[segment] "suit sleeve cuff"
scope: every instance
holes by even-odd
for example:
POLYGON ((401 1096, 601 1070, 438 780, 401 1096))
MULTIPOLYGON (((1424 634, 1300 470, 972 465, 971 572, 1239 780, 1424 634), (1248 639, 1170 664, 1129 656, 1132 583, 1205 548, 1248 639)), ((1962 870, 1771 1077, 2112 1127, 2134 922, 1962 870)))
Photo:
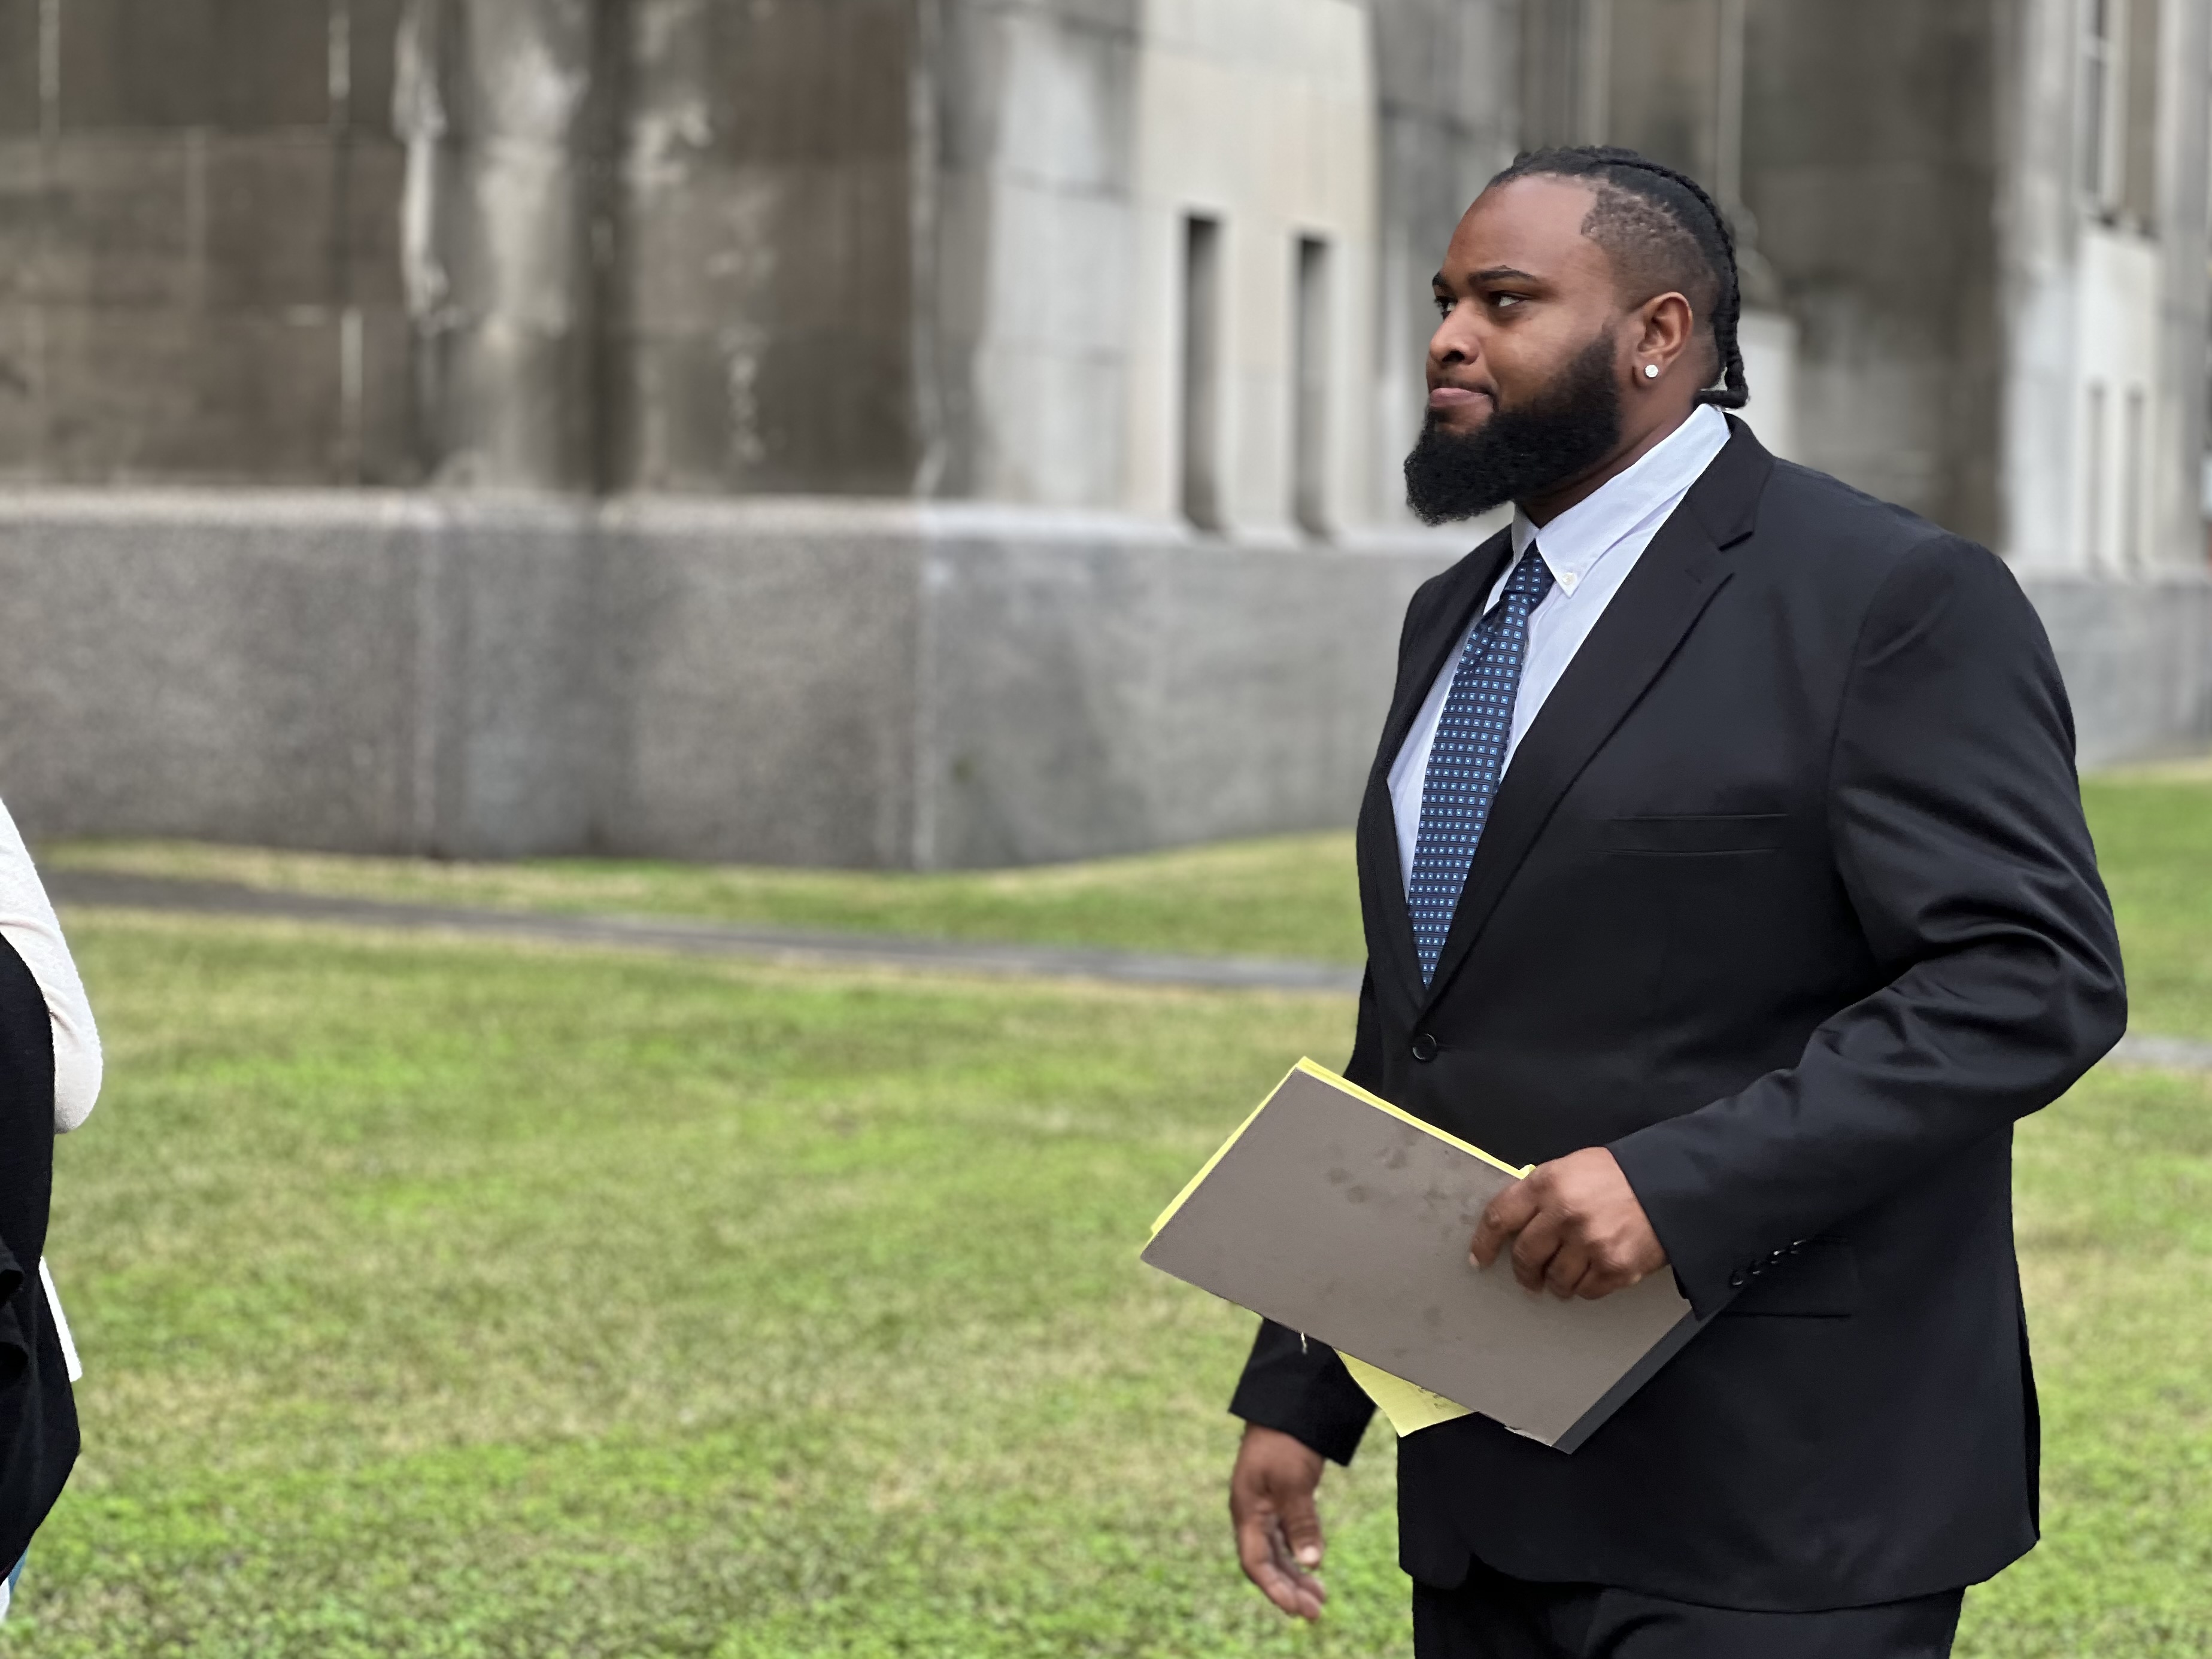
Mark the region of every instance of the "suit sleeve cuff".
POLYGON ((1630 1184, 1667 1254, 1680 1291, 1700 1322, 1709 1319, 1734 1299, 1744 1281, 1741 1248, 1731 1254, 1730 1242, 1704 1224, 1715 1206, 1699 1190, 1695 1174, 1663 1131, 1668 1125, 1663 1123, 1632 1134, 1607 1147, 1630 1184))
POLYGON ((1231 1413, 1249 1423, 1289 1434, 1328 1459, 1341 1465, 1349 1465, 1375 1410, 1371 1400, 1352 1378, 1333 1349, 1272 1323, 1264 1321, 1230 1407, 1231 1413))

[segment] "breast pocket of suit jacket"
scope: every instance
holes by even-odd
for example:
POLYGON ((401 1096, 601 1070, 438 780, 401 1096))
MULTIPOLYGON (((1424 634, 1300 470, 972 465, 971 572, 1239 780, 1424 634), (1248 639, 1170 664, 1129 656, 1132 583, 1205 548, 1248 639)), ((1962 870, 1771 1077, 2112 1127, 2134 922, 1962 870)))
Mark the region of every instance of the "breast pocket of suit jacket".
POLYGON ((1662 942, 1652 984, 1650 1017, 1656 1026, 1696 1046, 1753 1021, 1764 1012, 1802 929, 1789 851, 1791 819, 1784 813, 1621 816, 1605 821, 1601 836, 1618 881, 1636 892, 1635 914, 1659 929, 1662 942))
POLYGON ((1605 821, 1604 838, 1608 849, 1615 852, 1656 857, 1696 858, 1778 852, 1784 847, 1790 817, 1784 813, 1712 814, 1673 814, 1617 817, 1605 821))

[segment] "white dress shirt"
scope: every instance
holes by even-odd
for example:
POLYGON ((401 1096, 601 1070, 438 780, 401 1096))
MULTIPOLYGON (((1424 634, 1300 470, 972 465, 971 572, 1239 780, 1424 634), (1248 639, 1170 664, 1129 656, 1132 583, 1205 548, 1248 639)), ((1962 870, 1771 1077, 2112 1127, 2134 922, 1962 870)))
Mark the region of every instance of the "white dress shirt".
MULTIPOLYGON (((84 987, 29 851, 4 804, 0 804, 0 933, 13 948, 40 987, 49 1012, 54 1064, 54 1125, 57 1134, 76 1129, 91 1112, 100 1094, 103 1066, 100 1038, 84 987)), ((42 1259, 40 1271, 70 1377, 73 1382, 82 1375, 82 1366, 51 1273, 42 1259)))
MULTIPOLYGON (((1659 529, 1729 439, 1729 428, 1717 409, 1702 406, 1638 462, 1540 530, 1516 509, 1511 529, 1515 559, 1498 578, 1474 622, 1499 602, 1512 570, 1534 542, 1556 583, 1530 616, 1526 656, 1500 780, 1533 721, 1659 529)), ((1393 765, 1389 778, 1404 881, 1411 883, 1429 755, 1467 642, 1464 634, 1443 663, 1393 765)))
POLYGON ((0 805, 0 935, 7 939, 38 984, 48 1008, 52 1031, 56 1133, 67 1133, 79 1127, 93 1111, 102 1081, 102 1053, 97 1029, 80 975, 27 845, 3 803, 0 805))

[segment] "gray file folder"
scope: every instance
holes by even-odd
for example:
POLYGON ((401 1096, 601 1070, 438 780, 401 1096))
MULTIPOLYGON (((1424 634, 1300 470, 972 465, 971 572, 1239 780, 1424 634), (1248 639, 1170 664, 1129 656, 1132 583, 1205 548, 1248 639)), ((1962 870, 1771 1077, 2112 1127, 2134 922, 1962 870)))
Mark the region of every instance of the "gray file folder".
POLYGON ((1471 1410, 1566 1453, 1574 1450, 1695 1334, 1698 1323, 1668 1273, 1593 1302, 1524 1292, 1503 1259, 1486 1271, 1469 1263, 1468 1245, 1482 1212, 1493 1196, 1526 1173, 1450 1137, 1309 1061, 1301 1063, 1207 1163, 1158 1223, 1142 1258, 1152 1266, 1335 1347, 1403 1433, 1471 1410))

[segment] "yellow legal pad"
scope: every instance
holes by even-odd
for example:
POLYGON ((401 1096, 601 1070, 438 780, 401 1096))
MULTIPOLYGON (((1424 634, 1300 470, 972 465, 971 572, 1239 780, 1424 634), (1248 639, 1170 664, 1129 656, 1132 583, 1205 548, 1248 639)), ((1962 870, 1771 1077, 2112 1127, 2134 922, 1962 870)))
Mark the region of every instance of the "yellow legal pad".
POLYGON ((1201 1167, 1155 1222, 1143 1259, 1166 1272, 1330 1345, 1401 1436, 1476 1412, 1565 1452, 1577 1448, 1696 1331, 1697 1323, 1668 1274, 1594 1302, 1529 1295, 1503 1263, 1484 1272, 1468 1262, 1468 1241, 1489 1200, 1527 1173, 1436 1128, 1309 1060, 1302 1060, 1201 1167))

